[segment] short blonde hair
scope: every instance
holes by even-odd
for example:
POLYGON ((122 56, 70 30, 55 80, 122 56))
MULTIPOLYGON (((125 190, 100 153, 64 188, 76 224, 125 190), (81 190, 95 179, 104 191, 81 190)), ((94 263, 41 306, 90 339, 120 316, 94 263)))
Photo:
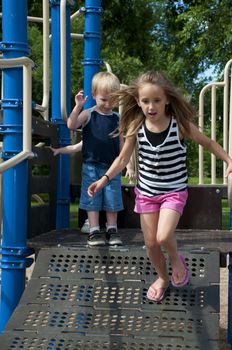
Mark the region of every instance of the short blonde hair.
POLYGON ((95 95, 99 92, 103 91, 110 94, 111 93, 116 91, 120 89, 120 84, 119 80, 113 73, 109 72, 100 72, 96 74, 95 74, 92 80, 92 94, 95 95))

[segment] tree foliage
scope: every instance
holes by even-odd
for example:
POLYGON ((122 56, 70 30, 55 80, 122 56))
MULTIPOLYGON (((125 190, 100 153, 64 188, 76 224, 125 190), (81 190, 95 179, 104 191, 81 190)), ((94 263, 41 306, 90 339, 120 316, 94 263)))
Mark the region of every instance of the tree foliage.
POLYGON ((206 2, 198 1, 188 1, 182 13, 178 16, 177 21, 183 29, 177 33, 177 38, 180 40, 181 46, 189 46, 189 55, 195 58, 197 65, 202 72, 211 65, 215 66, 215 70, 220 74, 226 63, 231 57, 232 31, 232 2, 229 0, 210 0, 206 2))
MULTIPOLYGON (((211 0, 207 1, 191 0, 158 0, 154 1, 146 0, 128 0, 124 2, 117 0, 102 0, 103 12, 101 18, 101 57, 109 63, 115 73, 123 83, 127 83, 141 72, 152 68, 164 71, 181 88, 193 96, 198 94, 203 82, 199 80, 199 75, 205 72, 208 68, 213 66, 217 73, 221 75, 226 62, 231 58, 232 18, 232 4, 230 0, 211 0)), ((83 43, 72 42, 71 75, 72 79, 72 95, 83 81, 83 67, 81 63, 83 56, 83 43)), ((37 67, 41 67, 41 55, 38 49, 41 45, 42 35, 42 25, 29 24, 29 37, 32 54, 37 67)), ((42 1, 34 0, 28 0, 28 14, 35 16, 42 16, 42 1)), ((72 32, 84 33, 84 18, 79 17, 72 22, 72 32)), ((71 11, 73 12, 84 5, 84 1, 76 1, 76 5, 71 11)), ((36 80, 42 82, 40 70, 35 71, 36 80)), ((38 86, 36 85, 34 90, 38 92, 38 86)))

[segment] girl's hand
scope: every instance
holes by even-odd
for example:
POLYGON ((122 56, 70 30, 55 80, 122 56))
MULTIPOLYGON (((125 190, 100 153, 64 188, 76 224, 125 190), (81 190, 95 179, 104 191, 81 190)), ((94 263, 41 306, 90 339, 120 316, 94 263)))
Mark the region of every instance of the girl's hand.
POLYGON ((225 177, 229 177, 227 176, 232 173, 232 160, 228 162, 230 163, 227 164, 227 168, 225 173, 225 177))
POLYGON ((82 90, 78 92, 75 96, 75 103, 77 107, 82 108, 83 108, 83 107, 86 102, 88 98, 88 97, 87 95, 84 99, 84 91, 82 90))
POLYGON ((106 177, 102 177, 102 178, 95 182, 91 184, 88 188, 87 192, 90 197, 94 197, 96 193, 100 191, 107 183, 107 179, 106 177))

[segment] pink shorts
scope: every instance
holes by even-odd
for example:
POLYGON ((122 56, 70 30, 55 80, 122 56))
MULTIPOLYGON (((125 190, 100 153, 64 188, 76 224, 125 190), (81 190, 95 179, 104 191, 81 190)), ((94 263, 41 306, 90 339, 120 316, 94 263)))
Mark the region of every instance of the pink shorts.
POLYGON ((177 211, 181 215, 185 206, 188 196, 188 191, 187 189, 179 192, 172 192, 167 194, 150 197, 142 195, 136 187, 135 188, 134 190, 136 195, 135 202, 135 206, 134 211, 139 214, 144 213, 150 213, 160 211, 160 209, 171 209, 177 211))

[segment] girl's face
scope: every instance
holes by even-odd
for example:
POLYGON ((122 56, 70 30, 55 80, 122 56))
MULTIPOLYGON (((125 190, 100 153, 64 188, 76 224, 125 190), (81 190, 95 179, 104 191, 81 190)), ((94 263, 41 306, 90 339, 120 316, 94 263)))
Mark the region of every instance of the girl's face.
POLYGON ((138 104, 141 108, 146 118, 148 118, 154 120, 165 117, 166 116, 165 109, 166 106, 169 102, 165 94, 163 89, 157 85, 151 84, 144 84, 138 91, 138 104))
POLYGON ((105 114, 110 114, 112 111, 112 109, 109 103, 109 93, 108 93, 104 91, 100 91, 93 95, 93 97, 96 101, 97 108, 100 113, 105 114))

